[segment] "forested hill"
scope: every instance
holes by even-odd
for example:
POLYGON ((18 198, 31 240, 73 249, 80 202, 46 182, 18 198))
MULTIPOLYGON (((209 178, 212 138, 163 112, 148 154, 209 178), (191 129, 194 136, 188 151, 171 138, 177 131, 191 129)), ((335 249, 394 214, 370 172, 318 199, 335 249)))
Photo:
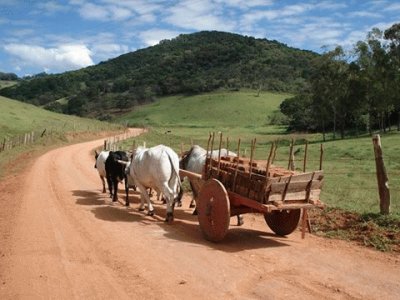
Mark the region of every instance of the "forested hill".
POLYGON ((310 73, 311 60, 318 55, 312 52, 291 48, 279 42, 215 31, 207 31, 190 34, 183 34, 171 40, 161 41, 158 45, 135 51, 84 69, 22 81, 18 85, 0 90, 1 95, 39 105, 44 105, 53 110, 71 114, 99 117, 105 119, 111 114, 146 102, 153 101, 155 97, 180 93, 197 93, 210 91, 220 88, 236 89, 245 88, 260 88, 271 91, 297 92, 303 88, 310 73))

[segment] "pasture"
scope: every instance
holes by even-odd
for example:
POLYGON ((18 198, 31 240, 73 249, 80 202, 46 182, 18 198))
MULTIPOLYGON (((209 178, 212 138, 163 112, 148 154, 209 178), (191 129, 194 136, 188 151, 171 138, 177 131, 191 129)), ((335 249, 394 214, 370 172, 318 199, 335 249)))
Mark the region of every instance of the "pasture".
MULTIPOLYGON (((209 132, 223 132, 224 147, 226 147, 226 137, 229 137, 229 149, 237 151, 237 140, 241 138, 241 155, 250 156, 250 143, 253 138, 257 138, 257 146, 255 155, 257 159, 266 159, 272 142, 276 142, 278 147, 275 164, 286 167, 288 166, 290 140, 295 140, 295 165, 298 170, 303 170, 304 146, 305 141, 309 140, 307 164, 307 171, 319 169, 320 147, 323 137, 319 134, 288 134, 283 126, 268 125, 269 117, 278 109, 280 102, 289 95, 262 93, 256 98, 254 90, 241 92, 220 92, 194 96, 177 96, 164 98, 157 102, 134 111, 122 117, 123 121, 132 124, 151 127, 151 131, 134 139, 138 145, 146 141, 147 147, 162 143, 171 146, 179 153, 181 149, 188 150, 191 143, 199 144, 206 148, 209 132)), ((329 207, 334 207, 362 214, 379 213, 379 199, 375 171, 375 162, 371 136, 363 136, 341 140, 329 140, 324 143, 323 168, 325 175, 325 181, 321 198, 329 207)), ((400 218, 400 170, 400 132, 393 131, 382 136, 382 144, 385 164, 388 174, 391 191, 391 210, 394 217, 400 218)), ((131 147, 132 141, 126 141, 123 147, 127 148, 131 147)), ((220 137, 216 136, 216 145, 220 137)))
POLYGON ((13 160, 19 155, 26 153, 32 154, 35 150, 44 149, 74 140, 81 140, 93 138, 96 132, 102 132, 106 131, 111 132, 121 130, 121 126, 119 125, 102 122, 95 120, 82 118, 55 113, 40 108, 33 105, 6 98, 0 96, 0 151, 3 150, 3 145, 11 141, 22 142, 21 146, 1 152, 0 159, 0 175, 3 174, 5 164, 13 160), (35 137, 38 137, 33 144, 23 145, 24 141, 24 134, 34 132, 35 137))

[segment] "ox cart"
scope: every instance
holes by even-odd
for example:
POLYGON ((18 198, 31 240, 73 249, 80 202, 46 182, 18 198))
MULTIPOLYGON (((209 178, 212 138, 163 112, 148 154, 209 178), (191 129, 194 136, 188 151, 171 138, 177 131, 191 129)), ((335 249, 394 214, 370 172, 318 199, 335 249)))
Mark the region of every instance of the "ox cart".
POLYGON ((314 207, 324 208, 324 204, 319 199, 324 176, 322 170, 307 173, 291 171, 271 164, 272 147, 267 161, 252 159, 253 151, 250 159, 233 156, 220 156, 216 159, 207 155, 205 166, 202 175, 184 170, 180 170, 181 177, 187 176, 198 195, 196 200, 199 224, 202 232, 207 240, 215 242, 221 241, 226 235, 230 224, 230 217, 247 213, 261 213, 271 230, 278 235, 283 236, 290 234, 295 230, 302 219, 302 237, 304 238, 305 232, 308 222, 307 210, 314 207))

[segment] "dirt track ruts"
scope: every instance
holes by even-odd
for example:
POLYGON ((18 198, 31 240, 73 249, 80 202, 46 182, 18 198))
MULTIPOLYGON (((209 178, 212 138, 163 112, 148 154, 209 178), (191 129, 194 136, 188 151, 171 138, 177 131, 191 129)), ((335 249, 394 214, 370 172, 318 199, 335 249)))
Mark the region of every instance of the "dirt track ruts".
POLYGON ((64 147, 50 151, 40 157, 20 174, 3 180, 0 184, 1 191, 0 200, 0 299, 231 299, 352 299, 398 299, 400 295, 400 258, 396 255, 387 254, 363 248, 341 241, 323 239, 308 234, 303 241, 299 230, 285 238, 275 236, 267 227, 261 215, 244 215, 245 226, 237 227, 233 217, 229 231, 224 241, 218 244, 210 243, 203 239, 196 219, 188 208, 190 197, 186 194, 183 207, 175 209, 175 221, 171 226, 164 223, 165 207, 156 202, 156 215, 152 218, 138 211, 139 196, 131 195, 131 208, 123 207, 123 192, 119 193, 121 202, 112 205, 107 194, 101 194, 101 183, 94 166, 93 148, 102 145, 102 140, 98 140, 64 147))

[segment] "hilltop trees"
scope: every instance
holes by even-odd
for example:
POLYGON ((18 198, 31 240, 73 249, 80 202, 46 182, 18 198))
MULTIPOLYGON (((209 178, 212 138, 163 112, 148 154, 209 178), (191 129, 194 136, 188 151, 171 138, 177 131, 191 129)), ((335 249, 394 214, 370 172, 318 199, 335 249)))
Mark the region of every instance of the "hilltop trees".
POLYGON ((340 46, 317 57, 314 61, 312 74, 310 78, 310 90, 294 99, 311 98, 311 103, 300 101, 304 105, 302 109, 308 111, 306 118, 299 121, 299 114, 285 108, 294 100, 289 98, 281 104, 281 111, 291 119, 290 128, 296 130, 318 130, 324 133, 328 130, 333 132, 334 139, 338 130, 342 139, 347 129, 357 133, 361 130, 370 132, 374 129, 385 131, 391 128, 391 122, 396 114, 400 131, 400 103, 399 99, 400 59, 400 24, 395 24, 383 33, 377 29, 373 29, 368 35, 365 41, 359 41, 353 48, 353 59, 348 58, 340 46), (383 41, 383 37, 391 42, 383 41))

